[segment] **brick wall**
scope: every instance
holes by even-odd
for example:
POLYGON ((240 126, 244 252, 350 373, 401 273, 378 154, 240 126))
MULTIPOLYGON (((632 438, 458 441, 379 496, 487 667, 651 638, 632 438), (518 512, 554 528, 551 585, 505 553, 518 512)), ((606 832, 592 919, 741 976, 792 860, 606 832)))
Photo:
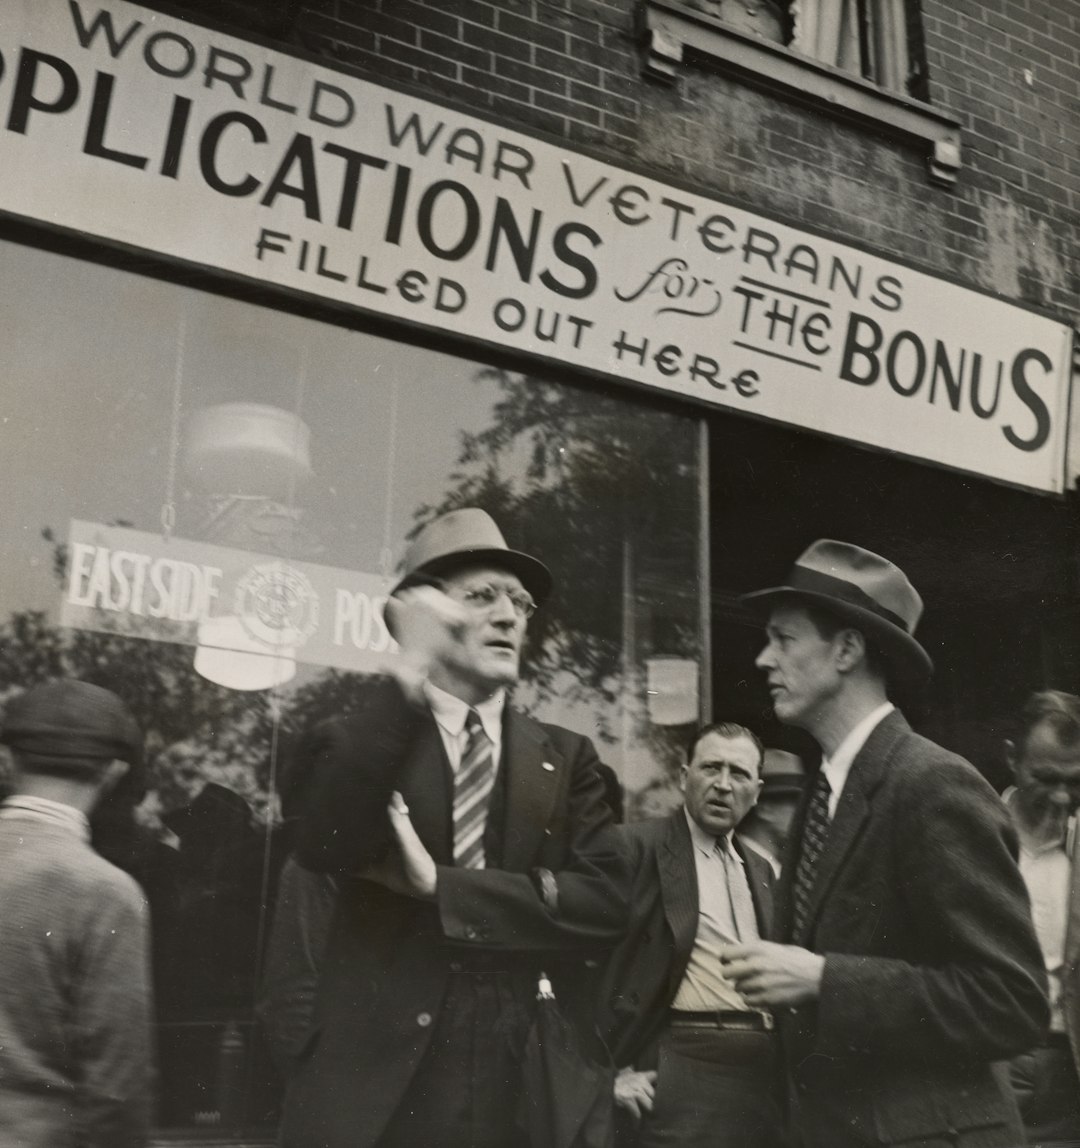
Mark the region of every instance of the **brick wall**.
MULTIPOLYGON (((631 157, 663 177, 668 174, 747 205, 961 278, 1007 297, 1051 308, 1068 319, 1080 316, 1080 0, 921 0, 930 102, 957 115, 963 124, 964 164, 956 187, 938 188, 928 182, 921 150, 809 111, 701 65, 684 66, 675 86, 644 80, 634 32, 634 0, 276 0, 260 5, 264 30, 321 56, 456 106, 486 112, 528 131, 539 131, 619 161, 631 157)), ((190 0, 181 8, 252 26, 252 0, 190 0)))
POLYGON ((632 0, 338 0, 304 12, 298 25, 300 36, 310 47, 362 68, 369 75, 405 83, 464 106, 482 109, 522 126, 607 150, 633 151, 638 130, 640 103, 639 64, 633 38, 632 0))

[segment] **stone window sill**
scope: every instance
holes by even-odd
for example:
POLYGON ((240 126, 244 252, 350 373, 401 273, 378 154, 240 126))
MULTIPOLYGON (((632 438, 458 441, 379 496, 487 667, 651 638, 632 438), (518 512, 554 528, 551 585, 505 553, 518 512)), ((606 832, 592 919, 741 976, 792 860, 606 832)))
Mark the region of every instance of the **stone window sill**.
POLYGON ((779 92, 828 115, 853 121, 925 147, 930 180, 945 187, 955 183, 961 164, 960 124, 956 119, 906 95, 887 90, 787 48, 737 30, 712 17, 673 0, 642 0, 638 10, 639 29, 645 52, 644 72, 656 79, 674 81, 678 67, 688 57, 716 65, 748 82, 779 92))

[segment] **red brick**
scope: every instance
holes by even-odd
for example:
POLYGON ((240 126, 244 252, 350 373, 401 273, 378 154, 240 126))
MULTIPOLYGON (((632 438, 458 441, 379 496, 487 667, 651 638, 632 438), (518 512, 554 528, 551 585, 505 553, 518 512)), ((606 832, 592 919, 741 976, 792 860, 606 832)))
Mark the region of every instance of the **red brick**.
POLYGON ((462 72, 462 80, 479 90, 486 91, 527 104, 530 99, 530 90, 528 86, 484 70, 477 70, 465 68, 462 72))
POLYGON ((459 73, 458 65, 454 61, 419 50, 409 45, 400 43, 382 36, 379 43, 379 51, 381 55, 424 71, 451 78, 457 78, 459 73))
POLYGON ((578 119, 594 125, 599 125, 601 121, 601 114, 598 108, 589 106, 577 101, 571 100, 541 91, 535 91, 533 98, 533 102, 536 106, 565 117, 578 119))
POLYGON ((464 44, 459 41, 425 29, 420 29, 420 48, 456 62, 465 67, 476 69, 487 69, 491 67, 492 58, 490 52, 464 44))
POLYGON ((503 56, 525 62, 531 59, 531 46, 497 31, 466 23, 463 27, 463 38, 466 43, 492 52, 498 56, 503 56))
POLYGON ((498 26, 500 31, 515 38, 534 45, 542 46, 557 52, 565 52, 567 38, 565 32, 558 28, 531 20, 524 19, 517 15, 503 11, 499 13, 498 26))
POLYGON ((559 74, 534 67, 514 60, 498 57, 495 62, 496 73, 500 75, 534 87, 558 94, 566 94, 567 80, 559 74))
POLYGON ((536 47, 534 61, 536 66, 549 71, 558 72, 568 78, 596 86, 600 84, 601 73, 599 68, 568 57, 541 47, 536 47))

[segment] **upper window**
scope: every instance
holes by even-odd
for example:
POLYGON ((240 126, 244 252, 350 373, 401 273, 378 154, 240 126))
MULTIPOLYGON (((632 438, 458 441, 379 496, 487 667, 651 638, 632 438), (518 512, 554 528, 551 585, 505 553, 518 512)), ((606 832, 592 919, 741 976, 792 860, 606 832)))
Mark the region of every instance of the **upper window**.
POLYGON ((673 81, 686 61, 704 65, 786 96, 825 115, 865 124, 876 133, 925 147, 931 180, 946 185, 954 184, 961 162, 960 124, 955 117, 926 103, 926 74, 918 0, 646 0, 640 0, 639 21, 646 73, 659 80, 673 81))
POLYGON ((912 89, 922 70, 913 67, 910 46, 910 23, 912 16, 908 0, 790 0, 790 47, 809 56, 894 91, 916 93, 912 89))

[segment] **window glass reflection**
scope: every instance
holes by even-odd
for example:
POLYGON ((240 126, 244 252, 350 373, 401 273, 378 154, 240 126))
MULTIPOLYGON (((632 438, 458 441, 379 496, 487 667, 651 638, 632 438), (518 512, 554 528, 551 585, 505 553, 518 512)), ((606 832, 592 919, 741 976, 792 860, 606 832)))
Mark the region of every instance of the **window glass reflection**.
POLYGON ((490 511, 512 546, 542 555, 556 573, 558 590, 530 622, 531 648, 515 704, 594 738, 619 782, 612 797, 633 817, 670 803, 681 738, 698 716, 700 585, 698 430, 696 421, 548 379, 541 372, 519 373, 6 243, 0 249, 6 280, 21 286, 0 296, 0 326, 7 351, 7 401, 0 442, 11 475, 0 542, 0 702, 38 681, 69 675, 107 686, 126 700, 147 733, 147 762, 94 815, 94 845, 141 882, 152 908, 162 1126, 215 1131, 274 1125, 280 1087, 253 1010, 273 906, 289 850, 300 780, 288 771, 297 742, 314 725, 355 705, 357 675, 374 674, 393 648, 379 611, 407 537, 437 512, 472 504, 490 511))

